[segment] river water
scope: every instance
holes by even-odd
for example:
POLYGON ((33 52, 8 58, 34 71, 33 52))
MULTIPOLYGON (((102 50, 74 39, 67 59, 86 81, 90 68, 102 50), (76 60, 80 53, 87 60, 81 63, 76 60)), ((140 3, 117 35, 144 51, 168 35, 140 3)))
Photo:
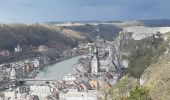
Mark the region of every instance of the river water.
POLYGON ((78 57, 73 57, 69 59, 59 62, 56 63, 52 65, 50 65, 46 67, 38 73, 36 77, 34 78, 37 79, 43 79, 56 80, 60 80, 62 79, 64 75, 71 73, 74 73, 74 70, 73 65, 77 63, 78 61, 82 56, 76 56, 78 57))

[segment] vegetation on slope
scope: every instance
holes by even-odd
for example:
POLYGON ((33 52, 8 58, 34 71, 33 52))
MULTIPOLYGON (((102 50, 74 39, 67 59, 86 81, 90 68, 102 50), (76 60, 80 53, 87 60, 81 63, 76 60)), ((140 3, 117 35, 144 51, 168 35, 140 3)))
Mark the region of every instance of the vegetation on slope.
POLYGON ((130 74, 130 76, 132 76, 136 78, 140 78, 140 77, 144 71, 150 64, 158 59, 160 55, 164 53, 166 49, 167 43, 166 44, 164 40, 163 42, 163 39, 156 38, 150 37, 152 38, 147 38, 137 41, 133 41, 136 42, 134 47, 136 48, 133 52, 131 56, 129 58, 129 66, 126 70, 126 73, 130 74))
POLYGON ((99 34, 103 39, 108 40, 113 40, 114 37, 118 35, 119 31, 123 30, 119 27, 114 25, 107 25, 101 24, 97 25, 93 25, 85 24, 87 25, 75 26, 68 26, 63 28, 66 29, 70 29, 75 31, 80 32, 86 35, 87 36, 89 36, 89 38, 93 39, 99 34))
MULTIPOLYGON (((112 100, 169 100, 170 98, 170 87, 169 89, 170 83, 170 74, 169 76, 170 70, 170 53, 165 50, 169 50, 170 36, 168 32, 168 36, 169 35, 167 40, 162 42, 158 45, 156 46, 150 40, 148 41, 149 38, 140 41, 143 41, 141 47, 141 49, 136 49, 141 51, 135 51, 134 55, 138 55, 134 57, 136 58, 132 60, 136 62, 131 63, 131 65, 128 71, 130 76, 126 77, 124 76, 121 80, 120 78, 119 82, 114 85, 110 91, 110 95, 112 100), (145 43, 149 44, 148 46, 151 47, 152 45, 152 49, 142 48, 143 45, 147 46, 145 43), (132 65, 135 65, 133 68, 132 65), (145 68, 140 68, 140 67, 144 67, 145 68), (134 72, 137 71, 138 71, 138 73, 134 72), (139 74, 141 75, 136 75, 139 74), (140 77, 140 82, 139 80, 140 77), (146 41, 147 39, 147 43, 146 41)), ((132 56, 129 58, 132 58, 133 54, 132 56)))
POLYGON ((130 96, 129 91, 130 91, 136 87, 137 85, 137 80, 134 78, 130 78, 127 76, 125 76, 121 79, 114 85, 113 86, 110 90, 109 95, 110 93, 110 98, 113 100, 123 100, 130 96))
POLYGON ((151 100, 150 96, 149 95, 149 91, 142 87, 138 86, 135 87, 135 88, 130 91, 130 96, 127 98, 125 99, 130 100, 151 100))
POLYGON ((27 47, 31 45, 32 46, 46 45, 50 47, 61 49, 73 47, 77 45, 79 41, 91 41, 99 34, 107 40, 113 39, 121 29, 115 26, 105 25, 100 25, 96 26, 92 25, 78 26, 56 26, 52 24, 39 25, 39 24, 30 25, 20 24, 15 24, 11 25, 0 25, 0 50, 13 50, 13 48, 19 43, 23 48, 23 46, 27 47), (100 31, 95 30, 98 28, 100 31))
POLYGON ((28 46, 30 45, 34 46, 38 46, 43 44, 48 46, 51 47, 56 47, 61 48, 70 47, 75 45, 75 42, 70 39, 71 38, 66 37, 63 35, 59 33, 54 30, 50 29, 40 25, 20 25, 22 24, 16 25, 16 24, 14 25, 1 25, 0 28, 0 49, 5 49, 12 50, 18 43, 24 46, 28 46))
MULTIPOLYGON (((167 52, 160 56, 158 60, 152 63, 144 72, 141 77, 141 81, 142 80, 144 81, 143 86, 145 88, 148 90, 149 90, 149 97, 150 95, 151 99, 156 100, 169 100, 170 98, 170 73, 169 75, 170 71, 170 53, 167 52)), ((167 44, 168 49, 169 49, 170 37, 170 36, 169 36, 166 42, 167 44)), ((169 32, 168 34, 170 35, 169 32)))

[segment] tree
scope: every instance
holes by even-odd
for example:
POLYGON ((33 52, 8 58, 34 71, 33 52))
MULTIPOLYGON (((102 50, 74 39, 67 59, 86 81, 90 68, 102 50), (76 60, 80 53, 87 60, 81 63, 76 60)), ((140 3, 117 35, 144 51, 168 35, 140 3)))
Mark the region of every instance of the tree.
POLYGON ((130 96, 126 99, 129 100, 151 100, 151 99, 148 95, 148 93, 149 95, 148 90, 147 90, 142 87, 136 86, 136 88, 135 89, 130 91, 130 96))

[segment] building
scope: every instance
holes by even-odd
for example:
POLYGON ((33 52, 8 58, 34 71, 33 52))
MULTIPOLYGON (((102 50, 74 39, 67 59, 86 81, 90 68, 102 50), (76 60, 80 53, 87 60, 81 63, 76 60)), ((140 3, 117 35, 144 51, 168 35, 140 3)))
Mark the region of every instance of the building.
POLYGON ((33 59, 32 61, 33 65, 35 68, 39 67, 40 63, 38 59, 33 59))
POLYGON ((99 70, 99 66, 98 55, 98 51, 96 47, 95 46, 93 53, 92 57, 93 55, 91 62, 91 74, 93 75, 97 75, 99 70))
POLYGON ((170 27, 150 27, 139 26, 135 27, 124 27, 123 29, 123 33, 130 33, 128 32, 133 33, 132 36, 133 39, 138 40, 148 37, 152 36, 152 35, 157 33, 158 32, 163 33, 170 32, 170 27))
POLYGON ((45 52, 49 50, 49 48, 48 47, 44 45, 40 45, 38 49, 40 53, 41 52, 45 52))
POLYGON ((13 65, 10 73, 10 78, 11 80, 15 80, 16 78, 16 70, 14 66, 13 65))
POLYGON ((30 86, 30 90, 29 94, 32 95, 36 95, 41 99, 39 100, 44 100, 47 96, 51 95, 51 91, 49 86, 37 86, 33 85, 35 86, 30 86))
POLYGON ((99 86, 99 82, 96 80, 93 80, 89 81, 89 84, 91 88, 98 88, 99 86))
POLYGON ((107 82, 104 82, 101 87, 101 89, 105 91, 105 92, 109 92, 109 90, 110 90, 112 86, 107 82))
POLYGON ((17 96, 17 95, 16 91, 5 91, 4 94, 5 96, 3 100, 16 100, 17 96))
POLYGON ((9 50, 4 50, 6 51, 0 51, 0 56, 9 56, 10 54, 9 50))
POLYGON ((18 43, 17 47, 14 48, 15 52, 21 52, 22 50, 22 49, 18 43))
POLYGON ((65 81, 72 82, 76 80, 76 77, 75 76, 71 74, 68 74, 63 77, 63 81, 65 81))
POLYGON ((59 96, 59 100, 98 100, 97 92, 94 90, 93 90, 86 92, 80 92, 76 89, 69 89, 67 93, 60 93, 59 96))

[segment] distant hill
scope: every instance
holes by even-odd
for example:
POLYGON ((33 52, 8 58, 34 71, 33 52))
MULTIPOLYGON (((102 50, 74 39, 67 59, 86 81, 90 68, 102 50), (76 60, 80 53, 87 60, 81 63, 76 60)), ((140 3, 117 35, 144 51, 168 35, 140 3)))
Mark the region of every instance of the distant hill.
POLYGON ((87 36, 93 40, 97 35, 100 35, 103 39, 108 40, 113 40, 114 37, 118 35, 119 31, 123 30, 121 29, 123 28, 114 25, 110 25, 104 24, 95 25, 85 24, 87 25, 75 26, 67 26, 62 28, 64 29, 68 29, 76 31, 82 33, 87 36))
POLYGON ((139 20, 139 22, 145 26, 154 27, 165 27, 170 26, 170 20, 166 19, 162 19, 160 20, 139 20))
POLYGON ((51 24, 47 23, 49 24, 35 24, 31 25, 19 24, 13 24, 9 25, 1 24, 0 27, 0 50, 5 50, 7 49, 12 51, 14 48, 18 43, 22 46, 24 47, 33 46, 46 45, 50 47, 56 48, 61 50, 64 49, 76 46, 77 45, 79 41, 93 41, 98 34, 100 34, 104 39, 109 40, 113 39, 119 32, 121 29, 121 28, 111 25, 100 25, 94 26, 96 25, 92 25, 86 24, 88 25, 74 26, 56 26, 55 24, 51 24), (95 30, 97 29, 101 30, 99 31, 95 30))
POLYGON ((60 26, 57 24, 62 24, 66 22, 48 22, 44 24, 36 24, 32 25, 18 24, 7 25, 1 24, 0 27, 0 50, 6 50, 4 49, 12 50, 18 43, 24 46, 30 46, 28 45, 37 46, 43 44, 48 46, 51 47, 55 47, 59 49, 62 48, 68 48, 76 46, 79 41, 93 41, 98 34, 103 38, 106 40, 113 40, 114 37, 121 31, 123 27, 132 26, 140 26, 142 25, 152 27, 166 27, 170 26, 170 20, 166 19, 161 19, 163 20, 148 20, 128 21, 109 21, 105 22, 95 21, 76 21, 72 23, 82 23, 84 24, 78 25, 60 26), (89 24, 89 23, 93 23, 94 24, 89 24))
POLYGON ((35 24, 37 25, 28 25, 20 24, 17 24, 13 25, 1 25, 0 28, 0 49, 2 50, 4 49, 13 50, 13 49, 18 43, 22 46, 27 46, 31 45, 34 46, 38 46, 43 44, 48 46, 51 47, 65 48, 69 47, 72 47, 77 44, 69 38, 59 33, 54 30, 48 28, 41 25, 35 24))

